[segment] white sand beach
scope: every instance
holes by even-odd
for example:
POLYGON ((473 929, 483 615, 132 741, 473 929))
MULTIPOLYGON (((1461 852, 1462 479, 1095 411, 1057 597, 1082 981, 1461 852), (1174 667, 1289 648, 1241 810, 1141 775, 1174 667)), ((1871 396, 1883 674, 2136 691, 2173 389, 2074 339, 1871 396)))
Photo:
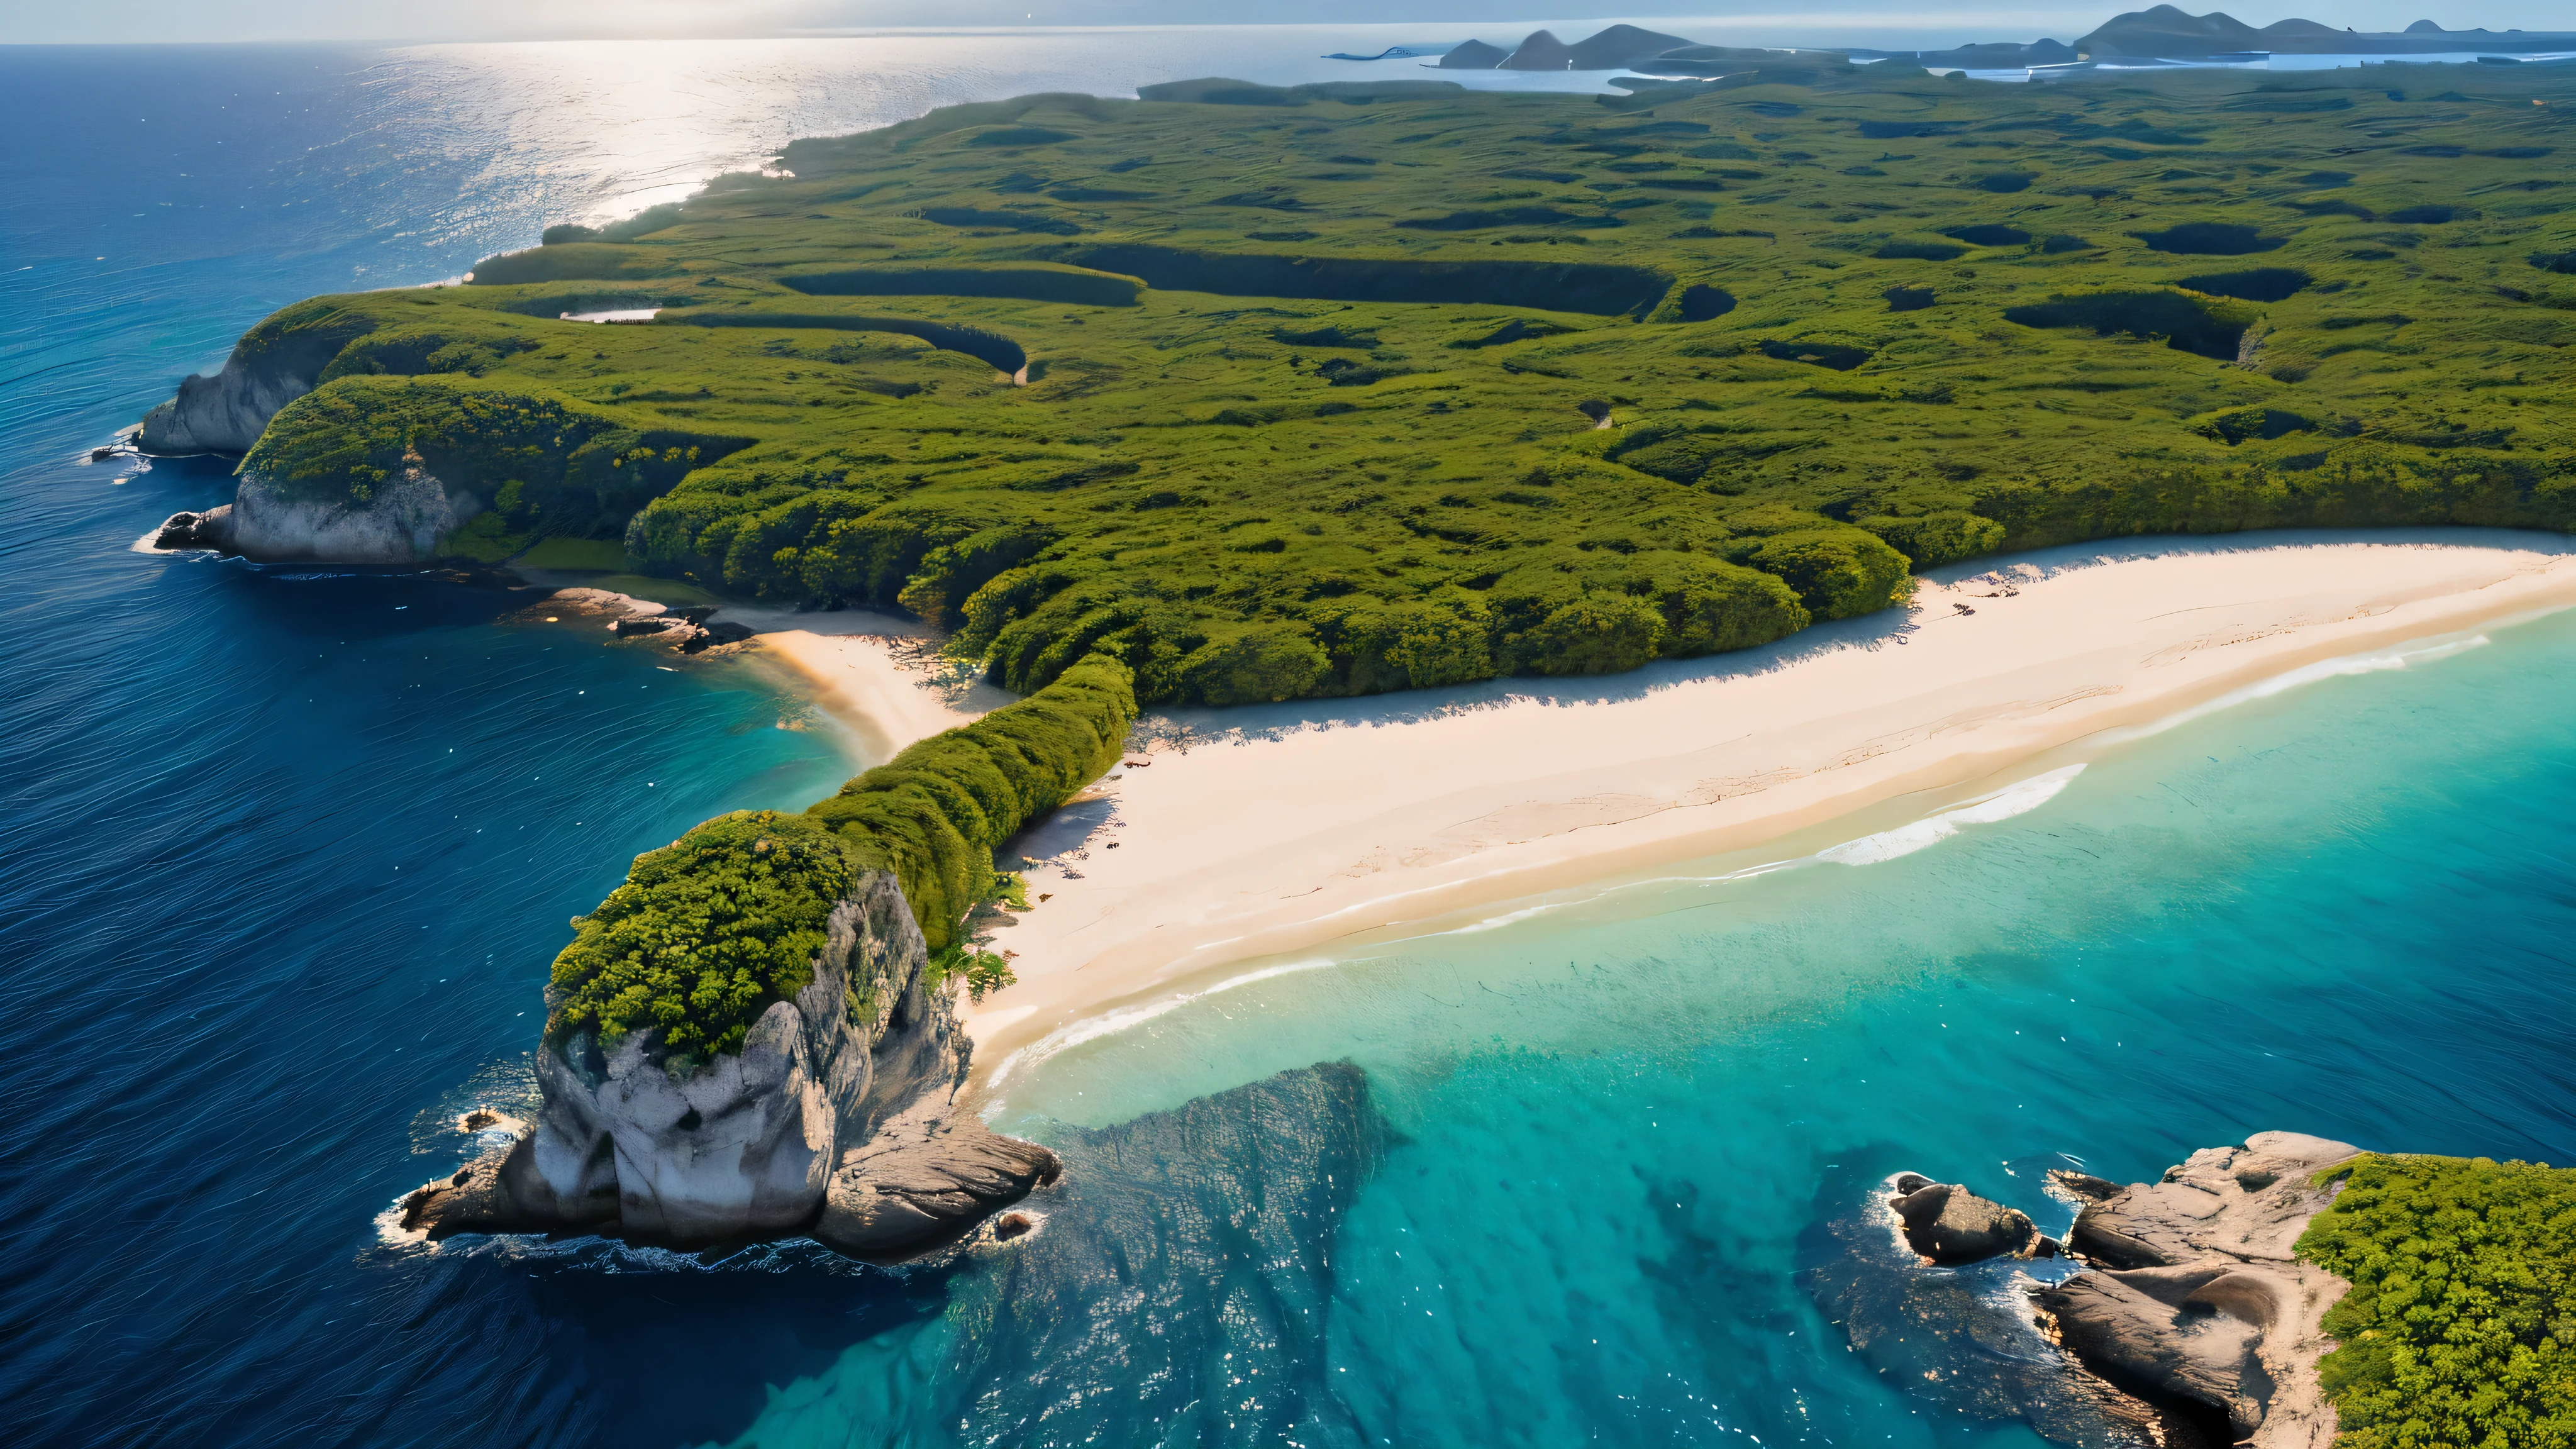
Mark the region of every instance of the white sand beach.
MULTIPOLYGON (((1748 847, 1916 792, 1954 790, 2105 730, 2141 725, 2312 665, 2576 604, 2576 544, 2548 535, 2446 529, 2402 534, 2263 535, 2081 546, 1927 576, 1913 608, 1814 629, 1770 647, 1598 679, 1494 681, 1457 690, 1148 718, 1152 744, 1024 842, 1032 898, 1050 898, 996 935, 1020 981, 969 1012, 984 1067, 1072 1022, 1143 1002, 1213 968, 1672 862, 1748 847)), ((862 733, 898 746, 1008 700, 996 690, 933 690, 896 655, 892 639, 766 633, 763 644, 816 679, 862 733)))

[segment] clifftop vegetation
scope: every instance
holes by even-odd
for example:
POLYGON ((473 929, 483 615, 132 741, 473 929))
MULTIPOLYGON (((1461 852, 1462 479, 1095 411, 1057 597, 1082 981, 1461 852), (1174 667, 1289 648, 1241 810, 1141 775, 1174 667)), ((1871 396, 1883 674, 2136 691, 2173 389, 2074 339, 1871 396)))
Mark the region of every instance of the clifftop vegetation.
POLYGON ((2529 1449, 2576 1444, 2576 1170, 2484 1159, 2372 1156, 2359 1161, 2333 1205, 2314 1219, 2298 1245, 2299 1255, 2351 1281, 2352 1289, 2325 1317, 2324 1328, 2340 1345, 2319 1363, 2325 1391, 2338 1408, 2345 1449, 2439 1449, 2475 1445, 2529 1449))
POLYGON ((450 546, 499 558, 545 535, 622 539, 633 567, 771 599, 902 605, 941 622, 1008 687, 1035 690, 1095 650, 1128 664, 1142 699, 1216 704, 1453 683, 1502 673, 1579 674, 1756 643, 1901 599, 1911 567, 2097 536, 2283 525, 2576 523, 2566 392, 2576 325, 2576 230, 2564 179, 2576 85, 2544 68, 2402 66, 2287 76, 2206 71, 2010 87, 1825 61, 1708 84, 1649 84, 1634 98, 1467 92, 1424 81, 1278 89, 1227 81, 1152 87, 1142 102, 1053 94, 948 109, 874 133, 794 143, 769 174, 723 177, 686 204, 483 263, 470 287, 321 299, 264 324, 283 345, 339 348, 329 384, 278 415, 262 454, 381 468, 335 438, 403 398, 403 445, 460 459, 493 508, 450 546), (662 306, 648 326, 574 325, 560 311, 662 306), (507 395, 518 457, 470 439, 507 395))
POLYGON ((961 926, 969 911, 1008 889, 992 869, 993 852, 1026 825, 1086 786, 1116 759, 1136 710, 1127 670, 1113 659, 1080 660, 1038 695, 913 745, 800 815, 741 811, 706 822, 669 846, 637 856, 625 883, 575 926, 576 936, 553 963, 546 1038, 557 1046, 585 1033, 608 1045, 635 1031, 661 1031, 660 1047, 699 1060, 738 1051, 761 1013, 809 986, 831 912, 861 870, 893 873, 940 969, 965 974, 976 991, 1011 980, 1003 961, 973 949, 961 926))

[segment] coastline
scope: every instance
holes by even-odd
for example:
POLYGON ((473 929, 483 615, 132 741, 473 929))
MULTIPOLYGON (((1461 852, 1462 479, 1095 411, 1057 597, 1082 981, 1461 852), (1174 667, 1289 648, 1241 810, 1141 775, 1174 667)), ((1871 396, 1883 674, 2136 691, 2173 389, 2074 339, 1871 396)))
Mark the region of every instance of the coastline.
POLYGON ((925 647, 933 632, 919 622, 866 612, 800 614, 727 607, 721 617, 755 629, 756 657, 763 653, 794 671, 817 689, 815 704, 854 733, 867 766, 883 763, 914 742, 967 723, 1018 698, 1008 692, 942 668, 941 661, 925 647))
MULTIPOLYGON (((2576 605, 2576 541, 2538 534, 2446 529, 2392 534, 2263 534, 2068 548, 1930 572, 1911 608, 1812 629, 1768 648, 1586 679, 1510 679, 1449 691, 1147 717, 1148 746, 1023 842, 1033 910, 993 932, 1019 983, 962 1011, 985 1083, 1016 1054, 1067 1027, 1151 1000, 1226 966, 1764 843, 1930 792, 1956 791, 2080 743, 2100 746, 2307 668, 2576 605)), ((824 703, 872 740, 909 742, 1009 699, 985 685, 936 690, 897 653, 900 623, 859 614, 870 633, 764 633, 763 646, 825 688, 824 703)), ((2393 657, 2338 665, 2333 672, 2403 666, 2393 657)))

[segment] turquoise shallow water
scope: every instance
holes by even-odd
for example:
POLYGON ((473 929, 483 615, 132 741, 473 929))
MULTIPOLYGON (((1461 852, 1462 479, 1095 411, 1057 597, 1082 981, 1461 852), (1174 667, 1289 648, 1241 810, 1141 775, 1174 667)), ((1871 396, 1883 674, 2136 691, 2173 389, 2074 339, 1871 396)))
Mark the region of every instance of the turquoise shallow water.
MULTIPOLYGON (((2380 1147, 2566 1160, 2574 1148, 2569 820, 2576 815, 2576 617, 2559 616, 2401 670, 2328 678, 2105 752, 2044 805, 1869 865, 1824 864, 1728 882, 1647 884, 1497 928, 1404 941, 1246 981, 1054 1055, 1007 1080, 997 1122, 1097 1155, 1096 1130, 1319 1060, 1356 1062, 1385 1121, 1375 1171, 1314 1220, 1263 1236, 1256 1221, 1313 1166, 1294 1149, 1233 1183, 1190 1189, 1212 1217, 1256 1220, 1235 1261, 1191 1268, 1220 1278, 1255 1261, 1258 1289, 1214 1294, 1207 1313, 1158 1315, 1150 1273, 1103 1273, 1087 1312, 1088 1407, 1027 1423, 1004 1350, 960 1350, 996 1296, 972 1272, 946 1284, 947 1318, 853 1345, 828 1372, 790 1384, 742 1443, 904 1443, 905 1405, 957 1414, 979 1442, 1537 1444, 2038 1442, 2028 1431, 1895 1386, 1802 1286, 1833 1254, 1822 1230, 1901 1168, 1968 1182, 2061 1230, 2072 1212, 2041 1191, 2046 1166, 2076 1164, 2123 1181, 2152 1176, 2196 1147, 2288 1127, 2380 1147), (1179 1369, 1141 1351, 1178 1334, 1199 1337, 1179 1369), (1159 1386, 1147 1361, 1189 1382, 1159 1386)), ((1159 1151, 1186 1152, 1189 1132, 1163 1132, 1159 1151)))

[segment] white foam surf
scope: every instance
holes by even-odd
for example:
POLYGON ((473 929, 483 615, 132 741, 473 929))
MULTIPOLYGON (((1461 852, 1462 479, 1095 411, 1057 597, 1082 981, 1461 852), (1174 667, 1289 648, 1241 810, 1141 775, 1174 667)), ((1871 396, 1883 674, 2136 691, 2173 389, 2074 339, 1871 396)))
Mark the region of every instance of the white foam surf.
POLYGON ((2147 724, 2106 731, 2096 737, 2098 744, 2114 745, 2146 738, 2220 712, 2326 679, 2408 669, 2416 665, 2448 658, 2490 644, 2487 634, 2478 634, 2404 645, 2391 649, 2318 661, 2231 692, 2147 724))
MULTIPOLYGON (((1266 967, 1226 979, 1199 991, 1173 995, 1138 1006, 1123 1008, 1073 1022, 1008 1055, 995 1069, 988 1085, 997 1091, 1005 1081, 1024 1067, 1032 1067, 1065 1050, 1126 1031, 1194 1002, 1264 980, 1345 964, 1344 958, 1317 957, 1266 967)), ((984 1110, 987 1118, 1000 1111, 1005 1104, 998 1095, 984 1110)))
POLYGON ((2039 808, 2065 789, 2086 767, 2077 763, 2033 776, 1961 805, 1889 830, 1866 836, 1817 852, 1816 860, 1843 865, 1874 864, 1912 854, 1958 834, 1966 826, 2000 822, 2039 808))

